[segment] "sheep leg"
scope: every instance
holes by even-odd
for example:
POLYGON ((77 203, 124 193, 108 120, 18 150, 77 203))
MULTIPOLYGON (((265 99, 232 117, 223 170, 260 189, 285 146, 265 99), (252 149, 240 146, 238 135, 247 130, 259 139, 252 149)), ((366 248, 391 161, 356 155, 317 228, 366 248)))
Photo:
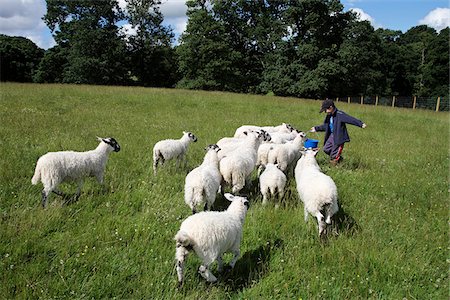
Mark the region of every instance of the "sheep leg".
POLYGON ((337 203, 338 202, 333 202, 327 206, 325 210, 326 218, 325 222, 328 224, 331 224, 331 218, 339 209, 337 203))
POLYGON ((188 253, 188 251, 184 246, 178 245, 177 244, 176 253, 176 258, 177 260, 176 267, 178 279, 178 286, 181 286, 183 282, 183 274, 185 259, 188 253))
POLYGON ((324 217, 322 214, 323 213, 318 212, 317 214, 316 212, 316 217, 318 221, 319 236, 322 236, 324 234, 326 227, 326 223, 323 221, 324 217))
POLYGON ((77 201, 79 198, 81 193, 81 189, 83 185, 83 180, 79 180, 78 182, 78 186, 75 198, 77 201))
POLYGON ((217 260, 218 264, 218 272, 222 272, 223 270, 223 261, 222 256, 218 256, 217 260))
POLYGON ((102 172, 97 174, 96 173, 96 178, 99 184, 102 185, 103 185, 103 174, 102 172))
POLYGON ((42 199, 41 203, 43 208, 45 209, 47 204, 48 194, 49 196, 50 191, 44 188, 41 193, 42 197, 42 199))
POLYGON ((229 265, 230 265, 231 268, 234 268, 235 264, 237 261, 240 255, 240 250, 238 249, 236 249, 232 251, 234 255, 234 256, 229 265))
POLYGON ((307 209, 305 205, 304 210, 304 219, 306 223, 308 220, 309 214, 307 209))
POLYGON ((199 272, 201 276, 207 280, 207 281, 212 283, 217 281, 217 279, 211 272, 208 268, 208 265, 201 265, 199 268, 199 272))
POLYGON ((267 204, 267 190, 264 194, 263 192, 263 199, 262 204, 265 205, 267 204))
POLYGON ((284 194, 284 188, 280 188, 279 190, 278 188, 278 199, 281 203, 282 198, 283 200, 284 194))
POLYGON ((154 157, 153 166, 153 171, 155 176, 157 173, 157 167, 160 162, 161 167, 164 164, 165 160, 163 156, 162 155, 158 155, 160 156, 154 157))

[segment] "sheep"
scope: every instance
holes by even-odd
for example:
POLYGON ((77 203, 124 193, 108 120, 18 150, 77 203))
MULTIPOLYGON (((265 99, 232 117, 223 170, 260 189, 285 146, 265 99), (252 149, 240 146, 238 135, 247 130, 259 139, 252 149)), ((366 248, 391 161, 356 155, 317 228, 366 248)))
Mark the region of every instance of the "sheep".
POLYGON ((176 140, 172 139, 168 139, 159 141, 154 145, 153 150, 153 167, 154 175, 156 175, 159 162, 163 165, 166 160, 177 159, 177 167, 179 167, 183 160, 185 165, 187 164, 185 157, 188 146, 190 142, 197 142, 197 137, 192 133, 183 131, 183 135, 180 139, 176 140))
POLYGON ((302 152, 302 156, 297 163, 295 170, 295 177, 298 194, 304 205, 304 211, 305 223, 308 219, 308 214, 310 213, 316 217, 318 221, 319 236, 321 236, 325 233, 326 225, 331 223, 331 218, 338 210, 338 197, 337 188, 332 178, 322 173, 320 168, 315 158, 316 154, 318 153, 318 149, 308 149, 303 151, 302 152))
POLYGON ((290 133, 277 133, 277 132, 270 134, 271 138, 270 142, 265 142, 260 145, 258 149, 257 158, 257 162, 256 166, 258 167, 258 174, 260 174, 261 173, 263 168, 268 162, 269 151, 273 149, 274 145, 281 144, 285 143, 295 138, 301 131, 295 129, 290 133))
POLYGON ((178 286, 181 286, 183 282, 183 270, 186 257, 190 250, 193 250, 202 262, 199 268, 199 274, 209 282, 214 282, 218 280, 211 272, 209 268, 212 263, 217 260, 218 264, 218 271, 221 272, 223 267, 222 255, 227 252, 232 252, 234 256, 229 265, 232 269, 240 255, 240 244, 242 237, 242 229, 245 217, 249 206, 249 201, 245 198, 227 193, 223 196, 231 202, 231 203, 226 211, 217 212, 213 211, 202 212, 192 215, 183 221, 178 232, 174 238, 176 242, 176 268, 178 280, 178 286))
POLYGON ((221 139, 216 143, 221 149, 219 153, 219 159, 221 159, 229 154, 229 153, 234 151, 239 148, 246 143, 246 138, 250 136, 248 135, 253 132, 257 134, 261 133, 263 136, 263 142, 267 142, 267 143, 271 141, 271 135, 267 132, 263 130, 256 131, 250 130, 249 131, 245 131, 241 137, 225 137, 221 139))
POLYGON ((288 167, 292 165, 299 157, 301 148, 303 144, 306 139, 306 134, 303 132, 299 132, 294 140, 283 144, 274 144, 270 150, 268 154, 268 163, 278 164, 280 169, 287 174, 290 173, 288 167))
POLYGON ((78 187, 75 199, 79 199, 84 177, 95 177, 100 184, 103 184, 103 177, 109 153, 113 151, 120 152, 120 146, 114 138, 98 138, 99 144, 95 150, 83 152, 67 151, 53 152, 49 152, 40 157, 37 162, 34 175, 31 181, 33 185, 37 185, 40 180, 44 187, 42 191, 42 207, 46 207, 48 197, 51 192, 61 196, 64 195, 57 188, 60 183, 67 181, 77 181, 78 187))
POLYGON ((271 133, 271 142, 277 144, 282 144, 292 140, 295 139, 295 138, 300 131, 296 129, 293 129, 292 131, 288 133, 284 132, 277 132, 271 133))
POLYGON ((276 132, 283 132, 287 133, 292 132, 293 128, 290 124, 284 123, 280 124, 282 125, 274 126, 262 126, 248 125, 244 125, 236 129, 234 136, 235 137, 242 137, 246 131, 254 131, 263 130, 269 133, 270 134, 276 132))
POLYGON ((286 176, 278 167, 279 166, 269 163, 265 167, 265 169, 259 178, 260 182, 260 190, 263 197, 263 204, 266 204, 270 192, 271 196, 275 196, 276 192, 278 192, 278 199, 282 199, 284 195, 284 189, 287 181, 286 176))
POLYGON ((256 166, 257 150, 264 138, 263 133, 253 132, 245 139, 245 143, 241 144, 239 148, 229 153, 219 161, 219 170, 223 177, 223 179, 221 191, 223 192, 226 184, 232 186, 232 193, 238 193, 243 188, 248 181, 250 175, 256 166))
POLYGON ((185 179, 185 202, 191 209, 194 215, 196 212, 196 207, 205 202, 204 210, 210 210, 215 201, 216 193, 218 192, 222 178, 219 169, 219 161, 217 153, 221 149, 215 144, 208 146, 205 150, 207 151, 202 164, 188 173, 185 179))

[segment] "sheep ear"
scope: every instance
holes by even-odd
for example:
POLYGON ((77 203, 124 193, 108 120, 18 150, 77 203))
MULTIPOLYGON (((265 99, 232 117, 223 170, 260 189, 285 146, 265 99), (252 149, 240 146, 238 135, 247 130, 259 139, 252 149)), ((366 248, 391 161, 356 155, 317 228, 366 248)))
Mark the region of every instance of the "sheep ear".
POLYGON ((320 149, 321 148, 316 148, 312 151, 314 152, 314 156, 316 156, 318 153, 320 149))
POLYGON ((226 199, 230 200, 228 201, 233 201, 235 197, 235 196, 229 193, 225 193, 224 195, 226 199))
POLYGON ((102 142, 103 140, 103 138, 96 136, 98 137, 96 137, 99 142, 102 142))
POLYGON ((306 148, 303 147, 303 149, 300 149, 300 154, 301 152, 302 156, 306 154, 306 148))

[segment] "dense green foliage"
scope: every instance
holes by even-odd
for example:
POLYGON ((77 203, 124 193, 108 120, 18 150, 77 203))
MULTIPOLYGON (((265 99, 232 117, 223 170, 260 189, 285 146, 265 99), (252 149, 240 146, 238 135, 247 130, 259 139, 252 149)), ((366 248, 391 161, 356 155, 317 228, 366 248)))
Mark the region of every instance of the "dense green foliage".
MULTIPOLYGON (((0 298, 91 299, 392 299, 447 299, 449 286, 448 259, 448 218, 449 122, 448 113, 337 103, 339 108, 367 122, 367 129, 348 126, 352 141, 345 146, 344 161, 338 168, 330 168, 326 155, 318 153, 318 161, 324 172, 334 179, 338 187, 341 210, 338 216, 339 225, 326 241, 318 240, 315 220, 303 221, 303 206, 298 200, 294 181, 290 179, 286 196, 277 209, 274 203, 262 207, 255 176, 252 188, 245 190, 252 202, 245 223, 240 257, 234 270, 220 275, 218 284, 208 285, 196 272, 200 262, 194 255, 188 256, 185 285, 177 291, 174 264, 175 245, 173 238, 182 220, 192 213, 183 200, 184 178, 189 170, 201 163, 205 146, 233 133, 242 124, 276 125, 285 122, 304 130, 323 121, 323 114, 318 114, 319 102, 301 99, 186 90, 74 85, 40 85, 3 83, 0 101, 0 200, 0 298), (94 180, 86 180, 79 202, 63 204, 67 200, 52 194, 46 211, 40 207, 40 186, 32 186, 30 182, 37 158, 48 151, 72 150, 83 151, 97 147, 96 136, 114 136, 123 150, 111 154, 106 170, 104 187, 99 186, 94 180), (151 150, 156 141, 167 138, 179 138, 184 130, 191 130, 200 139, 188 149, 188 168, 178 169, 170 162, 154 178, 151 168, 151 150)), ((64 184, 61 189, 71 196, 76 190, 76 184, 64 184)), ((223 209, 226 204, 218 195, 215 209, 223 209)), ((323 134, 311 134, 312 138, 323 139, 323 134)))
POLYGON ((44 51, 38 47, 29 39, 22 37, 12 37, 0 34, 0 81, 33 82, 33 75, 36 70, 39 63, 44 54, 44 51))
MULTIPOLYGON (((44 58, 38 53, 17 59, 18 65, 39 65, 34 77, 35 82, 52 82, 187 88, 314 98, 367 95, 444 97, 449 93, 449 27, 439 32, 425 25, 413 27, 404 33, 387 29, 374 29, 368 21, 359 21, 355 13, 345 10, 340 0, 253 1, 243 0, 187 0, 187 29, 180 37, 178 46, 173 46, 174 36, 172 28, 163 26, 163 16, 160 10, 161 0, 127 0, 125 8, 119 6, 117 0, 92 1, 76 0, 47 0, 47 12, 43 19, 54 34, 57 45, 46 51, 44 58), (129 31, 118 29, 125 24, 129 31)), ((30 81, 30 74, 23 74, 26 79, 2 76, 2 80, 30 81)), ((7 54, 20 56, 24 49, 16 47, 7 54)), ((2 68, 2 73, 20 73, 25 71, 2 68)))

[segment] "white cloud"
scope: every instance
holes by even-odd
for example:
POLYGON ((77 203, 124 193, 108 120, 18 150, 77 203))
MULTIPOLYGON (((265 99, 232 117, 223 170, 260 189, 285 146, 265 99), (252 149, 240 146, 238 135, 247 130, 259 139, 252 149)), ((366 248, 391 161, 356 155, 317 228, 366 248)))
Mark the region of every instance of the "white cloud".
POLYGON ((167 1, 163 1, 160 7, 161 11, 165 18, 172 18, 176 19, 186 17, 187 8, 185 0, 165 0, 167 1))
POLYGON ((0 21, 0 33, 10 36, 22 36, 30 39, 40 47, 46 49, 53 46, 55 43, 51 35, 49 30, 42 19, 46 11, 45 0, 1 0, 0 21))
POLYGON ((382 24, 378 24, 373 17, 368 14, 361 9, 359 8, 351 8, 350 10, 355 13, 357 14, 357 16, 360 21, 369 21, 374 28, 377 29, 383 26, 380 25, 382 24))
POLYGON ((439 31, 449 26, 450 26, 450 9, 448 8, 436 8, 430 12, 422 19, 419 22, 420 25, 426 25, 435 29, 439 31))

